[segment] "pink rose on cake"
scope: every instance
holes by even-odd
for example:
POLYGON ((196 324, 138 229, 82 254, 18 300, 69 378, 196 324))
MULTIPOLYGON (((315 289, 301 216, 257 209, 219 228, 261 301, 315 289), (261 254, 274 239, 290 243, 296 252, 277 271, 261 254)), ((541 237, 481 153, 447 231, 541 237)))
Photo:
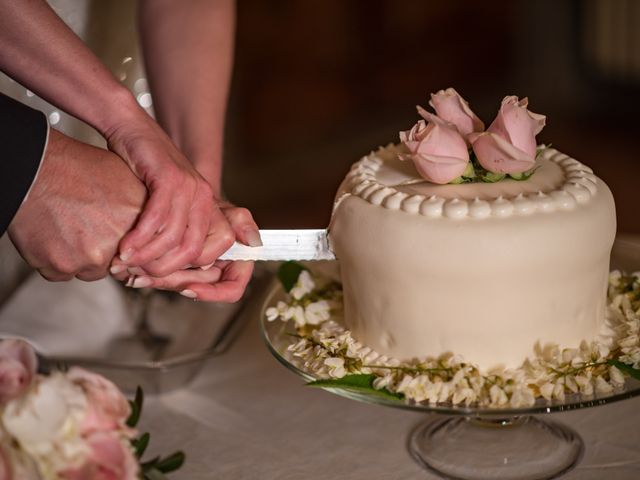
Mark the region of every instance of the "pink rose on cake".
POLYGON ((533 171, 536 159, 536 136, 545 125, 545 116, 527 111, 528 100, 509 95, 504 98, 496 118, 485 132, 483 123, 470 108, 468 103, 452 87, 431 95, 430 105, 436 111, 435 115, 418 105, 417 111, 423 118, 408 131, 400 132, 400 140, 409 152, 400 154, 401 160, 412 160, 419 174, 428 181, 438 184, 470 182, 474 181, 493 182, 503 179, 508 175, 517 180, 526 179, 533 171))
POLYGON ((469 162, 469 154, 466 142, 454 124, 446 122, 437 116, 423 110, 422 115, 428 122, 421 120, 413 126, 411 130, 404 132, 400 132, 400 138, 410 153, 400 156, 404 160, 412 160, 420 175, 429 181, 438 184, 445 184, 462 175, 469 162))
POLYGON ((541 131, 545 124, 546 116, 530 112, 527 108, 528 102, 527 98, 520 100, 515 96, 507 96, 503 100, 497 116, 486 132, 469 134, 469 139, 480 165, 490 172, 511 174, 526 172, 534 167, 536 154, 536 135, 541 131))
MULTIPOLYGON (((445 121, 455 125, 459 133, 466 139, 468 135, 474 132, 482 132, 484 129, 484 124, 474 113, 470 108, 468 102, 461 97, 456 90, 452 88, 448 88, 431 95, 431 99, 428 104, 435 110, 438 117, 445 121)), ((425 114, 431 115, 418 105, 418 111, 425 120, 430 120, 425 114)))

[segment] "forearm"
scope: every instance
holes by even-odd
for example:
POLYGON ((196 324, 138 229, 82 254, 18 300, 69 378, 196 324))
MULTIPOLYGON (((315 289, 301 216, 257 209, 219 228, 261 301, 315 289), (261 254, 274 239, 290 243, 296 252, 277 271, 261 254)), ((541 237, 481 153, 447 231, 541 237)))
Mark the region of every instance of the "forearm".
POLYGON ((104 135, 132 116, 139 115, 141 111, 137 106, 133 97, 113 76, 84 44, 64 23, 43 0, 0 0, 0 69, 25 86, 56 106, 88 123, 104 135))
POLYGON ((147 70, 157 119, 179 148, 211 185, 217 197, 220 193, 224 124, 232 63, 235 20, 234 0, 192 0, 181 2, 169 0, 141 0, 140 5, 139 23, 147 70))

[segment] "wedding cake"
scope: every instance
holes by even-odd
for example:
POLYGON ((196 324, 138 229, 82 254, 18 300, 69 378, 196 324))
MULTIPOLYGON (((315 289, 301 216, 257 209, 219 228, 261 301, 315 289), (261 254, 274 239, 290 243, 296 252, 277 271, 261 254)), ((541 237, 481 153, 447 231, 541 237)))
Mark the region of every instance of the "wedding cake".
POLYGON ((337 192, 329 233, 331 245, 339 260, 344 293, 345 324, 355 339, 380 353, 399 359, 439 355, 449 351, 487 370, 497 367, 518 367, 536 346, 550 342, 576 348, 582 340, 594 340, 604 322, 609 259, 616 228, 614 202, 608 187, 586 165, 550 147, 536 147, 535 135, 541 130, 546 118, 528 111, 526 98, 505 97, 495 120, 487 129, 453 88, 433 94, 430 102, 435 114, 418 107, 422 120, 401 136, 401 143, 377 149, 354 164, 337 192))

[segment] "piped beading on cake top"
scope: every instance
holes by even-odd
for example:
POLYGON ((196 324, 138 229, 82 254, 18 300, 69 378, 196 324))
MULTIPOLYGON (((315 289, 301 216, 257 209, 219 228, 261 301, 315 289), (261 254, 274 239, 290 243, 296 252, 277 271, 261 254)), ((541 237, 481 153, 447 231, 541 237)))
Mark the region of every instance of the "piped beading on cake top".
POLYGON ((355 164, 347 175, 344 193, 357 196, 370 203, 391 210, 397 210, 432 218, 462 219, 467 217, 476 219, 503 218, 574 209, 579 205, 587 203, 596 194, 598 181, 592 170, 578 161, 552 148, 544 148, 538 158, 542 168, 549 172, 549 176, 555 175, 559 178, 552 187, 531 190, 530 180, 521 181, 509 180, 501 183, 513 182, 521 192, 514 195, 491 195, 491 190, 504 190, 504 185, 486 184, 480 187, 471 184, 436 186, 436 189, 448 189, 446 195, 433 194, 416 194, 410 192, 422 188, 429 189, 420 178, 411 179, 409 174, 386 168, 403 148, 395 145, 380 148, 355 164), (484 188, 486 194, 465 198, 472 188, 484 188), (456 192, 461 194, 452 196, 451 192, 456 192), (382 172, 385 178, 381 180, 382 172))

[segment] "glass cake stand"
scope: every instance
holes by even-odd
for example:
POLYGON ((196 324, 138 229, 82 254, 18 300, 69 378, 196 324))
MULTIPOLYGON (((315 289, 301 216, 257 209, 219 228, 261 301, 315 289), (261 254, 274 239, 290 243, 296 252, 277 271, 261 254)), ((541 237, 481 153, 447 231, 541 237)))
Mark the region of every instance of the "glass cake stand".
MULTIPOLYGON (((418 425, 410 432, 408 446, 410 454, 421 466, 442 478, 468 480, 493 479, 532 480, 557 478, 570 470, 578 464, 584 452, 584 444, 580 436, 572 429, 560 423, 532 415, 559 412, 602 405, 640 395, 640 380, 627 378, 625 386, 608 394, 595 394, 588 397, 580 394, 567 395, 563 402, 538 399, 534 406, 523 408, 494 408, 457 406, 445 404, 410 404, 403 401, 342 389, 324 388, 332 393, 357 401, 408 410, 440 414, 440 419, 431 417, 418 425)), ((270 351, 278 361, 307 381, 318 380, 312 373, 295 365, 287 358, 286 349, 291 343, 294 330, 290 322, 268 322, 264 313, 267 307, 284 298, 284 291, 275 280, 262 307, 260 324, 263 337, 270 351)), ((640 246, 634 242, 630 243, 618 240, 612 258, 612 268, 625 266, 630 270, 640 270, 640 246)))

